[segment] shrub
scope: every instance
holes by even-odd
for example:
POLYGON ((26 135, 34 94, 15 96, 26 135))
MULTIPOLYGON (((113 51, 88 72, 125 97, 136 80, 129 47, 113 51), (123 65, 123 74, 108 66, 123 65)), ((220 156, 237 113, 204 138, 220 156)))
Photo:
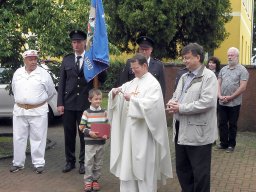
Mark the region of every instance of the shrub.
MULTIPOLYGON (((125 61, 124 61, 121 59, 113 59, 110 64, 110 66, 107 70, 107 79, 104 84, 100 86, 100 90, 101 89, 105 91, 108 91, 115 87, 119 78, 120 73, 124 66, 125 61)), ((59 76, 59 70, 61 63, 56 61, 46 60, 42 61, 40 61, 40 65, 45 64, 43 67, 47 69, 51 75, 56 86, 58 86, 59 76)))
POLYGON ((110 67, 107 70, 107 79, 104 84, 103 84, 101 89, 105 90, 103 91, 108 91, 115 87, 116 87, 117 83, 118 82, 120 73, 124 66, 124 62, 119 60, 115 60, 110 63, 110 67))

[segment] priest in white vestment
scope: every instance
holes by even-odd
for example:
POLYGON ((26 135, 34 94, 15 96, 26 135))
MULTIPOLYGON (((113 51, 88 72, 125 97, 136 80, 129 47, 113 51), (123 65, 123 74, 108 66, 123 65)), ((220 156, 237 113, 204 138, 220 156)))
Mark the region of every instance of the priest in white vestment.
POLYGON ((167 178, 173 178, 168 135, 165 110, 164 102, 160 84, 153 75, 148 72, 148 67, 146 58, 141 54, 136 54, 132 60, 131 67, 135 75, 134 79, 124 84, 120 87, 112 89, 109 94, 108 109, 109 118, 112 126, 111 133, 111 147, 110 170, 114 175, 120 179, 120 192, 157 192, 157 180, 162 180, 163 184, 165 184, 167 178))

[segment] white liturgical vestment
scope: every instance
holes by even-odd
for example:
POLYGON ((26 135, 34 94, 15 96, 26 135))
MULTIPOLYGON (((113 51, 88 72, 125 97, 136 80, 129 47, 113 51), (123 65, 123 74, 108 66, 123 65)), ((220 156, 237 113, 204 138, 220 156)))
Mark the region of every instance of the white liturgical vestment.
POLYGON ((146 170, 150 167, 154 170, 155 178, 162 181, 164 185, 166 178, 173 178, 168 135, 166 119, 165 108, 161 88, 158 82, 150 73, 146 73, 140 78, 135 78, 121 86, 122 92, 119 92, 113 99, 112 90, 109 94, 108 109, 108 113, 111 124, 111 147, 110 170, 113 174, 123 181, 139 180, 140 181, 146 180, 147 175, 146 170), (126 101, 122 93, 133 93, 132 94, 130 101, 126 101))

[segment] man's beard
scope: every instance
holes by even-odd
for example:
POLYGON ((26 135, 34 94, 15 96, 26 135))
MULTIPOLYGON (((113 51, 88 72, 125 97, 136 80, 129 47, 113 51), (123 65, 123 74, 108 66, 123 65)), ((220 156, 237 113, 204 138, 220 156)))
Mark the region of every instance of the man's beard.
POLYGON ((233 60, 228 60, 228 65, 233 66, 238 64, 239 63, 235 60, 231 61, 233 60))

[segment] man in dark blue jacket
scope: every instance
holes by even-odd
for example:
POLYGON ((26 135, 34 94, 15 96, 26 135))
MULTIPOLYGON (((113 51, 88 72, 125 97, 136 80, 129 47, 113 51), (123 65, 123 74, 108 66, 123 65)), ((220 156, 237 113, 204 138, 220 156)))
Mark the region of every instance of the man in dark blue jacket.
MULTIPOLYGON (((84 135, 78 128, 81 118, 83 111, 88 108, 90 104, 88 100, 88 94, 89 90, 93 88, 93 81, 87 82, 85 79, 83 70, 84 56, 86 45, 86 34, 78 29, 77 31, 73 31, 69 34, 71 41, 72 46, 74 53, 69 54, 63 58, 62 64, 60 70, 60 80, 58 90, 58 100, 57 104, 58 110, 63 116, 64 135, 65 139, 65 145, 66 165, 62 171, 65 173, 70 171, 75 168, 76 159, 75 155, 76 135, 78 131, 80 141, 80 145, 79 164, 80 162, 79 173, 84 175, 84 146, 85 148, 84 139, 84 135)), ((104 82, 106 78, 106 72, 99 74, 98 77, 100 84, 104 82)))

